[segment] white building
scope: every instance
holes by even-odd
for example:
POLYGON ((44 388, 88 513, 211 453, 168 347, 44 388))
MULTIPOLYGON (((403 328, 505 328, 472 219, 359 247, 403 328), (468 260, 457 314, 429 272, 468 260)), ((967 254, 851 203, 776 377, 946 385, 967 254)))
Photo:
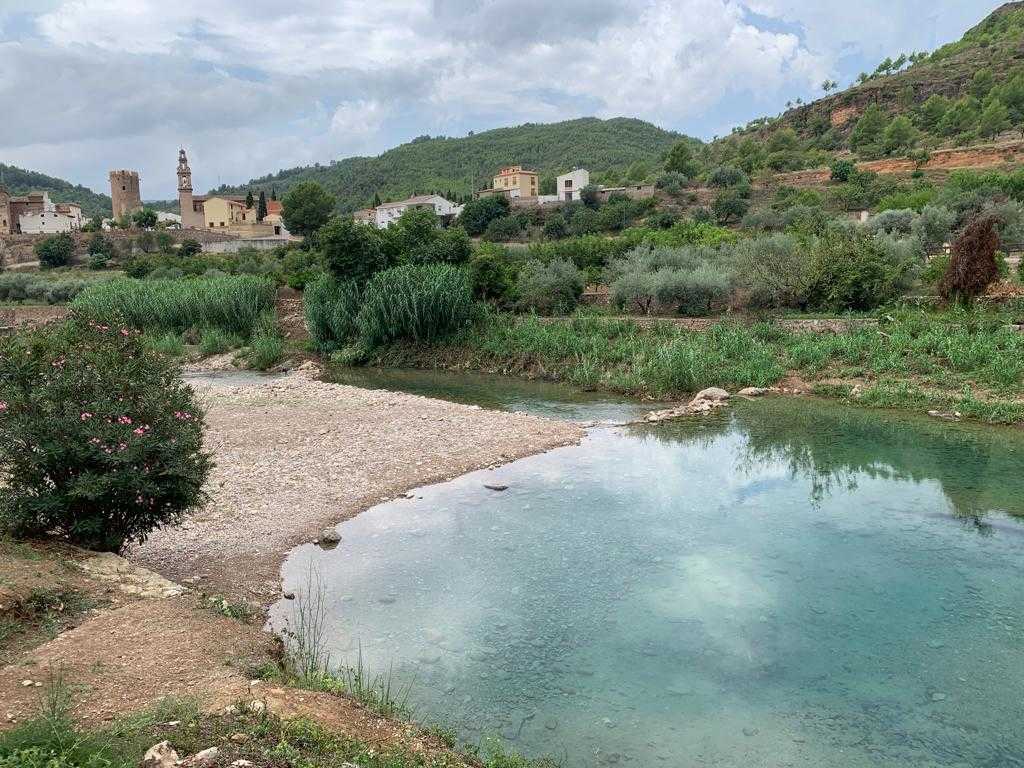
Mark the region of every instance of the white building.
POLYGON ((167 226, 181 228, 182 221, 182 217, 178 214, 162 211, 157 211, 157 219, 159 223, 163 223, 167 226))
POLYGON ((590 184, 590 175, 588 170, 582 169, 575 169, 568 173, 558 176, 556 182, 556 190, 557 198, 562 201, 579 201, 581 190, 590 184))
POLYGON ((54 234, 80 230, 83 224, 81 207, 75 203, 54 204, 49 198, 48 193, 42 192, 42 209, 20 215, 19 220, 20 231, 24 234, 54 234))
POLYGON ((375 210, 374 222, 379 229, 385 229, 398 220, 405 211, 414 208, 432 208, 438 217, 447 217, 456 215, 458 206, 439 195, 422 195, 409 198, 405 200, 391 203, 385 203, 379 206, 375 210))

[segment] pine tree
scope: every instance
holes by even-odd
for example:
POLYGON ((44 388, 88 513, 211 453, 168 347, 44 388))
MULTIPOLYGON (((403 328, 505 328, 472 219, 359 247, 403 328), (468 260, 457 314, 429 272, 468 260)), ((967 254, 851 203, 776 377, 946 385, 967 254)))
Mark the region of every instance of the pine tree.
POLYGON ((1011 127, 1009 111, 1005 105, 997 99, 991 99, 987 105, 981 115, 978 122, 978 133, 983 137, 991 139, 996 137, 1001 132, 1011 127))

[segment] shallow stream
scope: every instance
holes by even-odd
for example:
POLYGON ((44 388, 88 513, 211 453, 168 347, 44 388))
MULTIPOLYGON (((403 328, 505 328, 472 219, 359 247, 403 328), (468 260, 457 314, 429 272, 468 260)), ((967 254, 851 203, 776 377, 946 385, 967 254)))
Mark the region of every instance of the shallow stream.
MULTIPOLYGON (((409 685, 417 717, 453 725, 467 742, 497 734, 526 755, 553 755, 569 766, 1024 766, 1024 436, 1020 431, 965 426, 791 398, 743 402, 709 418, 650 427, 596 429, 580 444, 419 490, 414 498, 382 504, 341 525, 342 543, 330 552, 306 545, 294 551, 283 569, 286 586, 301 591, 313 566, 326 590, 329 641, 335 662, 354 663, 360 651, 367 665, 409 685), (501 493, 483 483, 508 485, 501 493)), ((608 404, 552 401, 553 390, 487 382, 481 404, 596 421, 620 418, 608 404)), ((471 384, 378 373, 377 385, 451 398, 471 384)), ((294 604, 285 600, 273 612, 279 626, 294 604)))

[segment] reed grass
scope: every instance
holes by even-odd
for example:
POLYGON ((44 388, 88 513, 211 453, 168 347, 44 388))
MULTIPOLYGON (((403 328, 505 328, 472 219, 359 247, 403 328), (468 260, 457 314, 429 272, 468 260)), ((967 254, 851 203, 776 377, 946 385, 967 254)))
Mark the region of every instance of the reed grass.
POLYGON ((1024 335, 1008 325, 1014 315, 988 311, 933 312, 909 310, 880 318, 879 325, 859 325, 844 333, 788 332, 768 321, 750 325, 725 319, 704 331, 687 330, 666 322, 643 328, 632 321, 581 315, 554 321, 491 312, 480 322, 448 338, 429 344, 396 343, 377 353, 373 361, 381 365, 466 368, 566 381, 583 387, 657 398, 680 397, 711 385, 733 389, 776 384, 790 372, 809 380, 842 379, 866 382, 858 401, 871 405, 914 408, 952 407, 970 417, 995 422, 1024 422, 1024 335))
POLYGON ((263 277, 242 275, 183 280, 150 280, 118 279, 91 286, 78 295, 72 304, 73 308, 90 317, 110 324, 121 323, 145 331, 183 332, 192 328, 217 329, 249 339, 259 319, 274 308, 275 290, 273 282, 263 277))

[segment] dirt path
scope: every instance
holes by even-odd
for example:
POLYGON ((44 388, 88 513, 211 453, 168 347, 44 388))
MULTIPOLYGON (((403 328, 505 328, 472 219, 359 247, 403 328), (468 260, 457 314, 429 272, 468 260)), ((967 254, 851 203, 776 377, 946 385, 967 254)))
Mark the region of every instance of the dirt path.
POLYGON ((208 410, 208 448, 214 452, 217 465, 209 485, 211 500, 206 509, 179 526, 155 532, 145 544, 129 552, 129 558, 176 582, 195 585, 205 591, 265 605, 279 596, 279 568, 290 548, 316 538, 321 530, 410 489, 577 441, 583 433, 576 425, 402 394, 321 383, 301 371, 262 384, 240 387, 213 382, 195 385, 208 410))

